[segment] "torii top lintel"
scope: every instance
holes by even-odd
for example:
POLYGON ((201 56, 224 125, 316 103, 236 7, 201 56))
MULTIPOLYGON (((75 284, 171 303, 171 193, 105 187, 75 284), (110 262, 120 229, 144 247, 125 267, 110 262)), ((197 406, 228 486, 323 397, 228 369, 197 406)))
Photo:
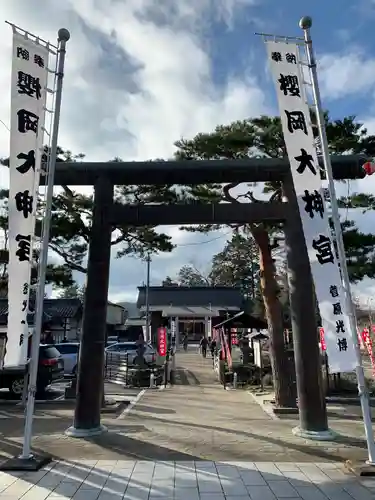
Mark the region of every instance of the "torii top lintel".
MULTIPOLYGON (((54 183, 56 185, 94 185, 98 178, 104 176, 109 178, 115 185, 146 184, 162 185, 167 184, 180 184, 191 185, 207 183, 252 182, 281 181, 289 174, 290 170, 288 159, 260 158, 251 158, 236 160, 193 160, 171 161, 119 162, 57 162, 54 183)), ((362 178, 366 175, 362 166, 369 159, 361 155, 339 155, 331 157, 334 179, 355 179, 362 178)), ((42 177, 41 184, 45 182, 42 177)))

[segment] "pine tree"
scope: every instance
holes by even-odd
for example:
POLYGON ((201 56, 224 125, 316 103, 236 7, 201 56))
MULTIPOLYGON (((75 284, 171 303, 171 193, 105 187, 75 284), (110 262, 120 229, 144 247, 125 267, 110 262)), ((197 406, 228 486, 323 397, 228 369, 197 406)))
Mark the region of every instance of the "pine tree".
MULTIPOLYGON (((281 124, 279 117, 263 117, 234 122, 229 125, 219 126, 211 133, 199 134, 192 139, 182 139, 176 142, 176 158, 185 160, 196 159, 238 159, 252 157, 284 158, 287 156, 281 124)), ((248 225, 241 229, 251 234, 259 248, 260 282, 271 339, 271 359, 274 379, 276 403, 280 406, 289 406, 292 402, 288 371, 288 363, 284 345, 283 328, 283 308, 280 298, 280 287, 276 277, 276 269, 273 255, 274 243, 282 237, 282 227, 263 223, 248 225)), ((332 154, 363 153, 369 156, 375 156, 375 136, 369 136, 352 115, 341 120, 331 120, 326 113, 327 136, 332 154)), ((234 183, 225 186, 211 185, 194 186, 186 189, 187 196, 195 197, 200 194, 205 202, 223 200, 233 203, 242 202, 234 192, 238 184, 234 183)), ((282 196, 281 183, 265 183, 264 194, 268 194, 268 200, 280 200, 282 196)), ((247 186, 246 192, 241 196, 254 203, 264 201, 257 199, 254 195, 252 186, 247 186)), ((203 225, 187 230, 206 232, 219 227, 203 225)), ((369 253, 366 257, 366 262, 372 266, 369 253)), ((361 262, 362 276, 365 268, 361 262)), ((371 271, 366 269, 366 276, 371 271)))

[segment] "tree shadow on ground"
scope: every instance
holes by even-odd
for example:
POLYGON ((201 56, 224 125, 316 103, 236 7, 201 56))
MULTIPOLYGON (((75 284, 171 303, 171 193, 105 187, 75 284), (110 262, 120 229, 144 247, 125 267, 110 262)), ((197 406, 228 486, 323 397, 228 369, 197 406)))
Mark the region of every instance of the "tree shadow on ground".
MULTIPOLYGON (((202 424, 195 424, 190 422, 176 421, 171 421, 155 416, 150 416, 149 418, 156 421, 164 423, 168 425, 197 428, 208 431, 217 431, 238 436, 238 435, 280 446, 314 457, 318 457, 330 461, 343 461, 343 456, 331 451, 326 451, 317 445, 304 443, 298 444, 294 442, 285 441, 279 438, 272 437, 268 435, 263 435, 237 429, 233 429, 202 424)), ((332 449, 337 443, 351 446, 363 450, 367 450, 367 445, 365 439, 354 438, 350 436, 339 435, 336 440, 330 443, 326 442, 326 447, 332 449)), ((224 438, 222 442, 226 442, 224 438)))
POLYGON ((272 496, 294 498, 350 498, 372 498, 371 481, 366 488, 366 480, 357 480, 354 476, 346 474, 334 464, 321 464, 321 468, 314 464, 298 465, 279 464, 280 469, 273 464, 259 463, 255 465, 250 463, 236 464, 200 462, 196 457, 189 455, 188 461, 155 463, 146 461, 137 462, 121 460, 117 462, 109 461, 84 460, 80 462, 68 460, 51 464, 44 469, 33 473, 7 473, 8 487, 1 493, 10 499, 15 492, 25 494, 29 491, 37 497, 38 492, 31 489, 34 485, 47 490, 57 497, 94 498, 100 497, 139 500, 146 498, 181 498, 197 498, 198 489, 201 494, 207 493, 208 498, 221 498, 225 495, 229 498, 267 498, 272 496))
POLYGON ((137 407, 137 411, 147 413, 149 412, 159 414, 176 414, 175 410, 169 409, 168 408, 156 407, 146 406, 148 405, 137 404, 136 409, 137 407))
POLYGON ((178 369, 177 368, 176 373, 175 385, 192 385, 197 386, 201 385, 200 381, 199 380, 195 374, 191 371, 186 369, 178 369), (192 381, 189 380, 189 376, 190 378, 192 381))

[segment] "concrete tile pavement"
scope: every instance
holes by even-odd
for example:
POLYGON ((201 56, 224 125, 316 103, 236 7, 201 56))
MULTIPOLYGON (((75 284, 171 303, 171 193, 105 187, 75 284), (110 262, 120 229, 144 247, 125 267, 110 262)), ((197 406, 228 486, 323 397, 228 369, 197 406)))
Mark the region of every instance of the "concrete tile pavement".
MULTIPOLYGON (((184 373, 178 385, 163 391, 149 390, 130 412, 114 416, 103 415, 103 422, 110 431, 94 439, 78 440, 66 437, 63 431, 71 424, 73 415, 71 410, 62 410, 49 420, 45 410, 46 418, 35 420, 33 445, 36 451, 49 453, 58 460, 76 460, 89 458, 93 460, 145 460, 153 462, 167 461, 172 462, 205 460, 215 462, 288 462, 300 464, 315 462, 343 462, 348 459, 363 461, 366 457, 366 445, 360 433, 353 432, 352 422, 348 423, 343 438, 335 442, 321 443, 301 440, 290 432, 297 422, 286 420, 272 420, 245 391, 225 391, 215 380, 210 359, 203 360, 196 352, 178 353, 178 366, 184 373)), ((17 419, 1 420, 0 437, 0 454, 18 455, 22 439, 23 427, 17 419)))
POLYGON ((168 462, 164 461, 89 460, 55 462, 35 473, 0 474, 0 500, 61 500, 65 499, 84 500, 108 500, 112 499, 147 500, 165 499, 184 500, 273 500, 281 499, 328 500, 369 500, 375 498, 375 480, 359 480, 346 472, 342 465, 337 463, 312 463, 308 464, 263 462, 229 462, 191 461, 168 462))
POLYGON ((148 391, 132 411, 121 424, 133 426, 132 437, 143 443, 148 442, 204 459, 216 461, 234 460, 253 461, 290 461, 294 462, 354 460, 364 460, 366 456, 366 447, 363 438, 363 426, 352 421, 340 424, 339 430, 344 436, 335 442, 315 442, 302 440, 292 434, 292 428, 298 423, 294 419, 274 420, 268 415, 263 410, 245 390, 225 391, 215 380, 210 359, 203 359, 196 352, 178 353, 177 362, 180 371, 184 371, 184 377, 180 377, 180 384, 161 393, 148 391))

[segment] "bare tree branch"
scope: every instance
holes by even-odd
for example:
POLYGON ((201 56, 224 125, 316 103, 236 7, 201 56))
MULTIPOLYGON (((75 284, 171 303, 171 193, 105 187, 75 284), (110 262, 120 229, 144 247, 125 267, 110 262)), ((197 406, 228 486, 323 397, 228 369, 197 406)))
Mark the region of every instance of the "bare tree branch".
POLYGON ((71 261, 65 253, 57 246, 51 243, 50 242, 49 246, 53 251, 61 257, 62 257, 65 263, 71 267, 71 269, 80 272, 87 274, 87 269, 82 266, 71 261))

